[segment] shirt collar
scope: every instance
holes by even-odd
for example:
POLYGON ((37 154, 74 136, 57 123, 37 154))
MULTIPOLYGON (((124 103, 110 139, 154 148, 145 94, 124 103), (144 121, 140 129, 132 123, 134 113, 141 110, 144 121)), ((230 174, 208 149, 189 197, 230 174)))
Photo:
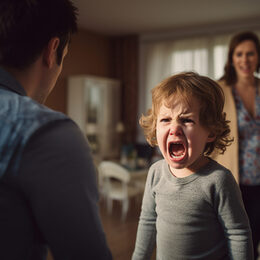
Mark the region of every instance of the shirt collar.
POLYGON ((0 88, 7 89, 17 93, 23 96, 27 96, 27 95, 24 89, 18 81, 7 71, 2 68, 0 68, 0 88))

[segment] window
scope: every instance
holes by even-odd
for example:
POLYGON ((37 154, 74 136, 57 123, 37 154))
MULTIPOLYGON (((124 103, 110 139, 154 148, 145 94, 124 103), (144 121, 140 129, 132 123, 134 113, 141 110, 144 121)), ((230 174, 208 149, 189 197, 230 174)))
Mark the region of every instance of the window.
MULTIPOLYGON (((234 34, 216 35, 210 34, 209 36, 170 40, 171 39, 153 41, 149 40, 141 42, 140 51, 141 54, 140 63, 139 113, 138 118, 143 112, 144 114, 151 105, 151 89, 165 78, 176 73, 186 71, 194 71, 217 80, 223 75, 225 63, 227 58, 228 45, 231 37, 234 34)), ((140 127, 139 130, 138 139, 143 142, 143 137, 139 138, 142 134, 140 127)), ((260 37, 260 31, 256 32, 260 37)))
POLYGON ((193 70, 201 74, 207 75, 208 73, 208 50, 205 48, 198 49, 191 50, 177 51, 172 53, 172 57, 171 70, 172 74, 184 71, 193 70))

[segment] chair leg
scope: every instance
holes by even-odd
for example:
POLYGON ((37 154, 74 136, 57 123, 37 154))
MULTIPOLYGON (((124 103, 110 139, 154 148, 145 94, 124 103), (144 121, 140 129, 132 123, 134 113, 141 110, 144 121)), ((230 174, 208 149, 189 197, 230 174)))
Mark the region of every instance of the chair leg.
POLYGON ((110 215, 112 212, 113 204, 111 203, 113 203, 112 199, 111 199, 107 197, 107 208, 110 215))
POLYGON ((125 220, 128 210, 129 206, 129 199, 125 199, 124 201, 123 199, 122 210, 122 220, 125 220))

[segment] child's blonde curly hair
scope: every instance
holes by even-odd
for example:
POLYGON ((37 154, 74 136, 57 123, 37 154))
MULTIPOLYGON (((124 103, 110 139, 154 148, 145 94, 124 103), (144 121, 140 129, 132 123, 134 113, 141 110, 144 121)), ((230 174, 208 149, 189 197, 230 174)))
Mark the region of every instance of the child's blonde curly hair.
POLYGON ((142 115, 139 122, 144 131, 144 134, 148 142, 152 146, 157 145, 156 134, 156 125, 158 112, 162 104, 169 106, 175 98, 179 98, 188 103, 193 97, 197 98, 200 104, 200 122, 202 126, 209 130, 210 133, 216 137, 214 141, 206 144, 204 152, 205 155, 209 155, 217 148, 222 155, 225 151, 227 146, 230 145, 233 139, 229 137, 230 131, 228 123, 230 122, 226 120, 226 115, 223 111, 224 103, 224 94, 220 86, 216 82, 205 76, 202 76, 193 72, 185 72, 169 77, 163 81, 152 90, 152 108, 148 110, 146 115, 142 115))

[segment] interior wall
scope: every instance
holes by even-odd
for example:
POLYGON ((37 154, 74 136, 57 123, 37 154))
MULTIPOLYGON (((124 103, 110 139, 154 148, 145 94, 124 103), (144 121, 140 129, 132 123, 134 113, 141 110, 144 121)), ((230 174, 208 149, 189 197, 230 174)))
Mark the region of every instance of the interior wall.
POLYGON ((63 69, 54 89, 46 101, 45 105, 55 110, 60 111, 66 114, 67 98, 67 80, 68 76, 79 74, 84 74, 107 77, 111 77, 113 73, 113 59, 111 49, 111 39, 108 37, 100 35, 81 29, 76 34, 72 36, 72 40, 69 47, 69 51, 67 55, 64 60, 63 69))
POLYGON ((117 37, 113 39, 114 65, 114 77, 118 78, 121 82, 121 121, 123 122, 125 130, 123 135, 122 142, 126 144, 136 142, 136 125, 137 121, 138 99, 138 71, 139 63, 138 65, 139 57, 139 37, 136 35, 126 35, 121 37, 117 37))

